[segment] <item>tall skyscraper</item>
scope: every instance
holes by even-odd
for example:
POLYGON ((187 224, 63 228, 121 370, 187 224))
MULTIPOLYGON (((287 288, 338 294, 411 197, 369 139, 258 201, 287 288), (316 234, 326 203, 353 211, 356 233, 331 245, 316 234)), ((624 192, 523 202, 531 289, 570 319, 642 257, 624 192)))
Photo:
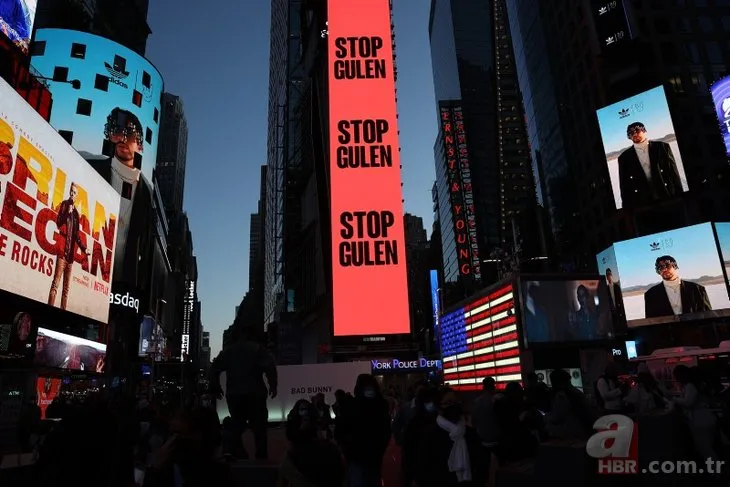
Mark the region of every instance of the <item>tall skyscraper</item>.
POLYGON ((301 162, 301 153, 297 151, 296 128, 301 121, 297 112, 301 95, 301 82, 304 76, 300 61, 301 25, 300 18, 301 0, 272 0, 271 10, 269 95, 267 155, 266 214, 264 228, 265 301, 264 308, 265 325, 274 322, 286 308, 286 248, 285 236, 293 233, 287 231, 291 226, 295 232, 299 225, 298 212, 292 210, 291 206, 296 204, 296 198, 287 198, 289 176, 294 172, 301 162))
POLYGON ((57 28, 77 30, 101 36, 123 45, 141 55, 145 54, 147 38, 152 33, 147 21, 149 0, 105 0, 101 1, 55 0, 38 0, 35 21, 35 28, 57 28))
POLYGON ((450 283, 462 282, 467 293, 498 280, 498 269, 487 262, 495 252, 510 248, 513 240, 515 222, 520 212, 535 205, 535 189, 526 134, 522 102, 512 58, 510 32, 503 0, 485 2, 481 0, 432 0, 429 28, 436 100, 439 106, 440 131, 434 146, 437 180, 435 196, 441 226, 445 280, 450 283))
POLYGON ((180 97, 169 93, 162 93, 162 107, 157 161, 155 170, 157 181, 168 215, 182 212, 183 206, 187 150, 188 130, 183 103, 180 97))

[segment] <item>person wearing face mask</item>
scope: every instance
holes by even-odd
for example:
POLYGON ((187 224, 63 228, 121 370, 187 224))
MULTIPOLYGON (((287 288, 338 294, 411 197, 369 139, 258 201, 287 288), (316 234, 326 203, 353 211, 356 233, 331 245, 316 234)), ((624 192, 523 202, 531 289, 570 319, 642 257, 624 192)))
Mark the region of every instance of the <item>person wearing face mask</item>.
POLYGON ((318 437, 316 408, 306 400, 299 400, 287 416, 286 429, 287 438, 290 442, 291 446, 280 466, 279 472, 278 487, 342 487, 345 479, 342 459, 336 446, 331 442, 318 437))
POLYGON ((347 468, 350 487, 381 487, 381 474, 383 458, 391 437, 391 420, 388 410, 388 405, 381 393, 376 379, 371 374, 361 374, 357 379, 354 391, 354 397, 341 407, 341 417, 336 425, 335 435, 340 445, 347 464, 347 468))
POLYGON ((423 441, 425 432, 435 425, 437 414, 438 413, 436 404, 437 396, 436 392, 433 388, 420 387, 414 399, 414 405, 412 411, 412 415, 405 427, 403 434, 401 453, 402 468, 403 476, 403 487, 411 487, 416 478, 417 460, 417 456, 421 442, 423 441))
POLYGON ((449 388, 444 388, 440 394, 438 414, 434 423, 423 435, 418 454, 416 474, 419 487, 468 487, 485 485, 489 474, 485 467, 487 462, 484 448, 478 435, 474 429, 467 425, 462 402, 456 392, 449 388))

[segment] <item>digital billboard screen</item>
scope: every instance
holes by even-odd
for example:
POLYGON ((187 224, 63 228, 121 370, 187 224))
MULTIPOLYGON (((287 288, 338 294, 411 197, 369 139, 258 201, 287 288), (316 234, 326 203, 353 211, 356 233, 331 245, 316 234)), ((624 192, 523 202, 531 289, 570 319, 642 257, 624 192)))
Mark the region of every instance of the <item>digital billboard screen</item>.
POLYGON ((628 327, 666 323, 674 321, 730 316, 730 304, 721 262, 711 223, 705 223, 615 243, 614 248, 628 327))
POLYGON ((23 53, 27 54, 29 50, 29 46, 33 30, 33 26, 37 7, 37 0, 0 0, 0 35, 4 35, 10 39, 23 53))
POLYGON ((332 230, 334 335, 340 337, 410 333, 410 326, 404 236, 403 215, 390 10, 389 0, 329 0, 328 5, 330 164, 330 185, 332 230))
POLYGON ((150 182, 156 162, 163 81, 158 71, 149 61, 127 48, 107 39, 78 31, 59 29, 40 29, 36 32, 31 63, 41 75, 58 80, 48 83, 54 99, 50 123, 114 188, 121 197, 120 218, 118 224, 115 270, 120 281, 126 279, 121 270, 136 249, 130 247, 128 256, 127 242, 136 242, 141 223, 151 204, 150 182), (68 82, 78 81, 80 88, 76 89, 68 82))
POLYGON ((42 367, 84 371, 98 373, 104 373, 106 354, 106 345, 101 343, 43 328, 39 328, 36 342, 35 365, 42 367))
POLYGON ((36 390, 37 406, 39 407, 41 414, 41 419, 46 419, 46 412, 48 408, 58 396, 60 394, 62 386, 62 380, 58 378, 44 377, 38 377, 36 381, 36 390))
POLYGON ((15 359, 24 360, 32 358, 37 331, 37 325, 32 315, 24 310, 15 314, 12 320, 4 323, 0 321, 0 360, 5 359, 15 359))
POLYGON ((610 339, 614 336, 614 332, 608 288, 602 279, 582 279, 578 280, 568 279, 554 280, 526 280, 521 282, 522 323, 527 344, 605 340, 610 339))
POLYGON ((508 382, 521 380, 522 370, 520 358, 519 336, 515 311, 515 298, 512 285, 503 285, 489 292, 486 296, 475 299, 464 306, 443 315, 440 324, 441 328, 440 341, 444 379, 445 384, 458 390, 482 390, 481 382, 486 377, 494 377, 499 389, 503 389, 508 382))
POLYGON ((663 87, 660 86, 635 95, 596 111, 606 157, 616 208, 635 209, 652 205, 660 201, 673 198, 688 190, 685 172, 669 108, 663 87))
POLYGON ((98 175, 61 136, 4 81, 0 79, 0 289, 73 312, 97 321, 107 322, 110 288, 115 249, 115 238, 120 198, 113 188, 98 175))
POLYGON ((730 155, 730 76, 727 76, 714 83, 711 87, 711 94, 717 118, 719 123, 721 134, 726 150, 727 155, 730 155))
MULTIPOLYGON (((730 275, 730 223, 726 222, 714 223, 720 251, 720 256, 725 272, 726 279, 728 279, 730 275)), ((727 281, 729 291, 730 289, 730 280, 727 281)))
POLYGON ((608 293, 609 304, 612 312, 620 317, 624 317, 625 313, 621 288, 621 279, 616 259, 615 251, 613 245, 598 254, 597 259, 599 273, 603 277, 608 293))

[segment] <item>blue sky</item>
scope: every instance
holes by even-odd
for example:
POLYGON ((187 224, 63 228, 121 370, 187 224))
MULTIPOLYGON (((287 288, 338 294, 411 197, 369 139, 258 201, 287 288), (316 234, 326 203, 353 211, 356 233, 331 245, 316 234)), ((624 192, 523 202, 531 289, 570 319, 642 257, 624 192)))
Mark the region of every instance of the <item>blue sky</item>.
MULTIPOLYGON (((268 0, 245 1, 214 0, 201 7, 200 2, 191 0, 156 0, 151 2, 148 18, 152 31, 147 47, 147 57, 163 74, 166 90, 183 98, 189 129, 189 139, 185 195, 185 207, 190 219, 199 270, 199 294, 202 304, 204 328, 210 332, 214 355, 220 348, 222 331, 232 323, 235 307, 246 293, 248 277, 249 214, 255 211, 259 192, 259 166, 266 163, 266 140, 270 4, 268 0)), ((398 63, 399 125, 406 211, 422 216, 429 233, 432 223, 431 185, 434 179, 433 145, 437 131, 437 123, 428 38, 429 0, 395 0, 394 9, 398 63)))
POLYGON ((605 150, 607 154, 631 146, 631 141, 627 139, 626 129, 629 124, 635 122, 643 122, 651 139, 658 139, 675 132, 673 126, 663 87, 660 86, 628 98, 599 110, 597 114, 605 150), (624 109, 629 110, 629 116, 621 118, 617 112, 624 109))
POLYGON ((679 266, 681 276, 690 280, 704 276, 721 276, 722 272, 711 224, 705 223, 657 234, 632 239, 614 244, 617 264, 620 271, 622 287, 627 287, 657 282, 661 279, 656 273, 654 267, 656 257, 664 255, 670 255, 676 259, 679 266), (656 242, 660 244, 660 250, 651 250, 650 244, 656 242))

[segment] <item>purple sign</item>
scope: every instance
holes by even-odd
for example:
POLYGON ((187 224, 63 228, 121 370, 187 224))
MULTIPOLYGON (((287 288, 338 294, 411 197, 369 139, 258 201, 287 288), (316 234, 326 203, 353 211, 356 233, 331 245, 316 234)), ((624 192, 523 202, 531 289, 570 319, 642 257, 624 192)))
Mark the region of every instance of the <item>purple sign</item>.
POLYGON ((721 133, 726 149, 726 153, 730 156, 730 76, 726 76, 712 85, 711 89, 711 93, 715 110, 720 126, 721 133))

